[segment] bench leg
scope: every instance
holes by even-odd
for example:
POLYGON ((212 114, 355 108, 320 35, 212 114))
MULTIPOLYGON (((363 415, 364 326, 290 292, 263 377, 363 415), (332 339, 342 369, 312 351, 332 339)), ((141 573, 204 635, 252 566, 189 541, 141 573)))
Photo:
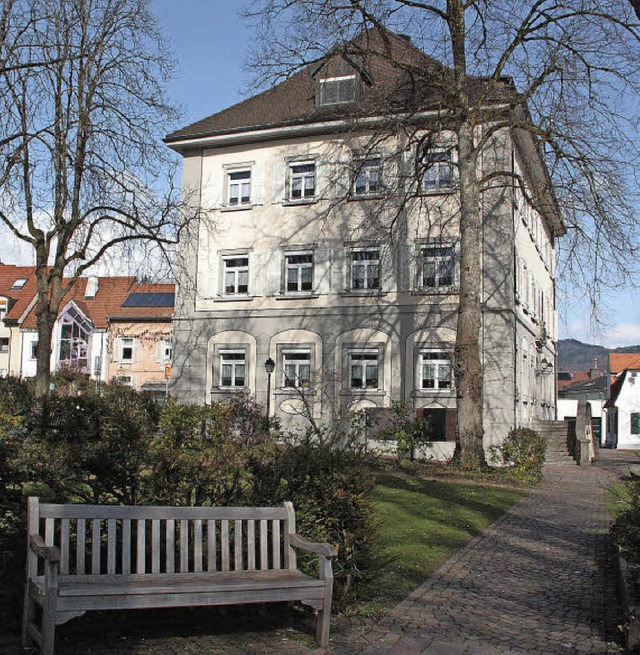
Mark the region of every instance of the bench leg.
POLYGON ((42 618, 42 634, 41 655, 54 655, 56 619, 56 614, 57 594, 49 592, 44 598, 42 618))
POLYGON ((328 647, 330 626, 330 605, 329 607, 318 611, 316 630, 316 641, 321 648, 325 648, 328 647))
POLYGON ((29 625, 33 624, 35 616, 35 602, 30 593, 30 582, 27 581, 24 598, 22 622, 22 642, 23 648, 30 648, 33 644, 33 640, 29 632, 29 625))

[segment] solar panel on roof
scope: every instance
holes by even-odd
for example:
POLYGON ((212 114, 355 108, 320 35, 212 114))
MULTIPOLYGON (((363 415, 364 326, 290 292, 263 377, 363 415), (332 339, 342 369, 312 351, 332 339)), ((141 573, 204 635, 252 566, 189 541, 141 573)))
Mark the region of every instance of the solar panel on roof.
POLYGON ((124 307, 173 307, 175 294, 171 292, 150 292, 144 293, 139 292, 129 294, 122 305, 124 307))

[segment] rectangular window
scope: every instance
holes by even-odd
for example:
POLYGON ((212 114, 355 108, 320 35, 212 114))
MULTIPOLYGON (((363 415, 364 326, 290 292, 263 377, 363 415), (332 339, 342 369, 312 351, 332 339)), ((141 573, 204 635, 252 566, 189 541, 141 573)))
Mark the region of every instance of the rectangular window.
POLYGON ((0 353, 8 353, 9 349, 9 338, 7 337, 3 337, 1 338, 0 339, 0 353))
POLYGON ((421 352, 421 380, 420 389, 427 390, 451 389, 453 384, 453 370, 452 363, 453 355, 451 351, 441 350, 426 350, 421 352))
POLYGON ((6 301, 2 300, 0 300, 0 322, 2 322, 7 312, 7 305, 6 301))
POLYGON ((160 359, 161 363, 170 363, 172 360, 172 337, 165 337, 159 341, 159 346, 158 344, 160 359))
POLYGON ((630 417, 630 433, 636 435, 640 435, 640 412, 631 412, 630 417))
POLYGON ((224 273, 224 294, 231 295, 248 294, 249 270, 249 259, 247 255, 242 256, 237 256, 227 257, 223 259, 224 273))
POLYGON ((13 290, 18 290, 22 289, 25 285, 27 281, 27 278, 19 278, 14 281, 14 282, 10 288, 13 290))
POLYGON ((349 367, 350 389, 379 389, 379 354, 377 349, 366 349, 364 350, 353 350, 349 352, 349 367))
POLYGON ((313 288, 313 253, 309 252, 299 252, 285 255, 286 292, 291 293, 310 292, 313 288))
POLYGON ((38 341, 31 341, 31 351, 30 355, 32 360, 36 360, 37 358, 37 351, 38 341))
POLYGON ((115 377, 115 380, 124 385, 130 387, 135 388, 134 378, 131 376, 125 375, 123 376, 119 376, 115 377))
POLYGON ((291 163, 289 170, 290 196, 290 200, 294 201, 314 198, 316 193, 316 170, 315 163, 291 163))
POLYGON ((230 171, 227 173, 228 179, 228 205, 233 206, 248 205, 251 201, 251 170, 243 170, 241 171, 230 171))
POLYGON ((283 350, 283 386, 290 388, 309 388, 311 379, 311 350, 295 349, 297 350, 283 350))
POLYGON ((380 157, 360 161, 357 165, 354 186, 354 195, 359 196, 374 195, 381 192, 382 188, 382 165, 380 157))
POLYGON ((246 357, 244 351, 222 351, 220 354, 220 387, 237 388, 245 387, 246 375, 246 357))
POLYGON ((380 289, 380 251, 376 248, 368 248, 366 249, 355 249, 351 251, 351 290, 376 290, 380 289))
POLYGON ((133 362, 134 358, 134 339, 129 337, 124 337, 120 339, 120 356, 119 361, 127 363, 133 362))
POLYGON ((319 90, 318 105, 322 106, 351 103, 355 101, 357 88, 356 75, 347 76, 328 78, 319 80, 319 90))
POLYGON ((452 151, 443 149, 431 149, 422 157, 422 190, 427 193, 431 191, 450 188, 453 184, 454 178, 452 151))
POLYGON ((422 288, 435 291, 447 291, 454 286, 455 266, 455 248, 451 245, 425 245, 421 247, 422 261, 422 288))

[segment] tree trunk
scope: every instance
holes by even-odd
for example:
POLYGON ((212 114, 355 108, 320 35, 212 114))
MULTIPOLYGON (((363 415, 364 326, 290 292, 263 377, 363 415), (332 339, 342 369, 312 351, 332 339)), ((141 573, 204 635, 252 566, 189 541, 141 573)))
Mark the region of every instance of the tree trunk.
POLYGON ((460 280, 457 334, 455 350, 455 369, 458 421, 458 437, 456 445, 456 458, 462 465, 476 468, 485 465, 485 456, 483 446, 483 373, 480 359, 482 271, 481 267, 482 239, 482 219, 480 199, 480 187, 477 157, 474 150, 474 125, 468 120, 462 122, 458 129, 460 200, 461 211, 460 218, 460 280))

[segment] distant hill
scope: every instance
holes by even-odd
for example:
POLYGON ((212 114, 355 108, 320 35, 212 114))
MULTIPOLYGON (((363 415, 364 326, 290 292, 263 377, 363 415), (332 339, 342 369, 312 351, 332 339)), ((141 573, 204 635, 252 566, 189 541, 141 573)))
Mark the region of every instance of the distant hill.
POLYGON ((640 353, 640 345, 629 346, 612 349, 609 349, 599 345, 587 344, 574 339, 563 339, 558 341, 558 370, 563 371, 588 371, 593 367, 597 359, 598 368, 608 371, 609 364, 608 357, 609 353, 640 353))

